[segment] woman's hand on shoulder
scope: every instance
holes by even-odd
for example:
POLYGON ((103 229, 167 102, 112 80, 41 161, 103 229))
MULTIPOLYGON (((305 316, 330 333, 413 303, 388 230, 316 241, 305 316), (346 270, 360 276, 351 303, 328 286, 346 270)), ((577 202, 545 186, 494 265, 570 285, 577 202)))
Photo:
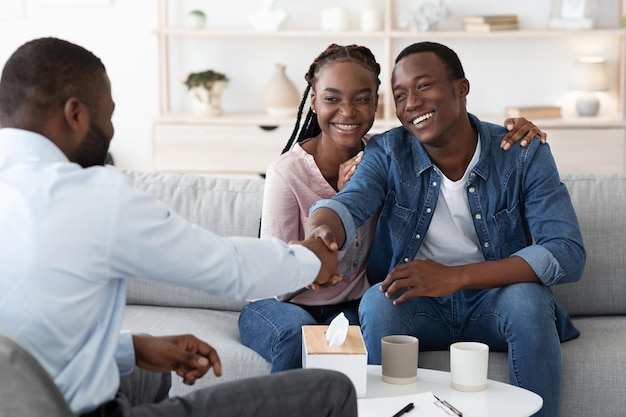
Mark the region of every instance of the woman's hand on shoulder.
POLYGON ((339 167, 337 186, 338 191, 342 190, 348 182, 356 170, 357 165, 362 161, 363 151, 361 151, 353 157, 341 164, 339 167))
POLYGON ((503 137, 501 144, 501 148, 505 150, 510 149, 512 145, 520 141, 520 145, 524 147, 531 143, 534 138, 538 135, 540 136, 541 144, 546 143, 547 139, 547 134, 540 129, 532 122, 522 117, 520 118, 507 118, 504 123, 504 126, 510 131, 503 137))

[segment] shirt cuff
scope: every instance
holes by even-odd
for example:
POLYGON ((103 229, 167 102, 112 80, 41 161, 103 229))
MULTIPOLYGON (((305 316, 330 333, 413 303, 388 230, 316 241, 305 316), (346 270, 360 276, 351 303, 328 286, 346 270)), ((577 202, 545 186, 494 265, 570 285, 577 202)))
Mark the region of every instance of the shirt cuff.
POLYGON ((311 284, 317 276, 321 267, 321 262, 315 253, 304 246, 296 244, 292 245, 289 245, 290 249, 298 261, 300 266, 298 272, 298 279, 301 288, 311 284))
POLYGON ((343 204, 331 199, 325 199, 315 202, 309 211, 309 217, 316 209, 324 207, 333 210, 339 216, 344 228, 345 238, 344 245, 338 250, 342 250, 349 246, 356 237, 356 228, 351 214, 347 208, 343 204))
POLYGON ((115 353, 115 358, 120 374, 125 375, 131 373, 135 366, 136 358, 135 360, 134 346, 131 332, 127 331, 124 331, 119 334, 118 342, 115 353))
POLYGON ((565 272, 557 260, 550 251, 540 245, 531 245, 520 250, 513 254, 513 256, 518 256, 524 259, 531 267, 535 273, 545 286, 551 286, 557 284, 561 278, 565 275, 565 272))

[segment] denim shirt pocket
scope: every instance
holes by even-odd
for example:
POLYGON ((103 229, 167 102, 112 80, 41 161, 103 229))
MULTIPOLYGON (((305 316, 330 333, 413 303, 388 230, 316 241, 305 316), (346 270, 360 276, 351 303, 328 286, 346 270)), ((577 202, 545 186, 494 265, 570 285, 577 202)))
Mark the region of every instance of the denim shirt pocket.
POLYGON ((519 204, 515 204, 511 209, 507 208, 498 212, 493 216, 495 224, 497 228, 498 238, 495 247, 499 248, 500 258, 504 258, 509 256, 527 246, 524 238, 525 234, 524 229, 524 222, 520 212, 519 204))
POLYGON ((395 194, 392 192, 387 195, 385 203, 383 207, 384 209, 380 217, 386 219, 389 225, 388 229, 391 235, 396 242, 400 241, 409 224, 409 222, 413 214, 413 210, 402 206, 398 203, 395 194))

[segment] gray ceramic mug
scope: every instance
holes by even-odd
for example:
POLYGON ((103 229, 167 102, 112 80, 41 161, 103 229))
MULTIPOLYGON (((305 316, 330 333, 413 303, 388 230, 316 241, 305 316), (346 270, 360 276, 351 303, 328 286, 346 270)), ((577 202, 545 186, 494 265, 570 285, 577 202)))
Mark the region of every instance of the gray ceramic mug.
POLYGON ((407 384, 414 383, 417 379, 418 356, 419 350, 419 341, 415 336, 401 335, 390 335, 381 338, 382 366, 382 377, 383 381, 394 384, 407 384))

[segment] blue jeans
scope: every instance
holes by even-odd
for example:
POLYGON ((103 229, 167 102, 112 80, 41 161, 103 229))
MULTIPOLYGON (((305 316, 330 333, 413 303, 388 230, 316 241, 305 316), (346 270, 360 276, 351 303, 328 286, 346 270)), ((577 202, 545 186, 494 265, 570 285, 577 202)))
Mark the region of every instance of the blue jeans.
POLYGON ((409 334, 419 338, 420 350, 448 350, 451 343, 459 341, 478 341, 488 344, 492 351, 508 352, 509 383, 533 391, 543 398, 543 408, 535 415, 554 417, 559 415, 562 375, 562 361, 559 335, 557 331, 555 312, 555 302, 552 292, 543 285, 531 283, 522 283, 494 289, 461 291, 445 297, 416 297, 396 307, 379 289, 377 284, 368 290, 361 301, 359 312, 369 363, 381 364, 381 337, 392 334, 409 334))
POLYGON ((298 305, 288 302, 282 302, 275 299, 264 299, 247 304, 243 309, 239 318, 239 330, 243 344, 257 352, 265 359, 271 363, 271 373, 302 367, 302 345, 301 326, 306 325, 327 324, 342 311, 352 325, 358 325, 358 300, 348 302, 335 305, 321 306, 306 306, 298 305))

